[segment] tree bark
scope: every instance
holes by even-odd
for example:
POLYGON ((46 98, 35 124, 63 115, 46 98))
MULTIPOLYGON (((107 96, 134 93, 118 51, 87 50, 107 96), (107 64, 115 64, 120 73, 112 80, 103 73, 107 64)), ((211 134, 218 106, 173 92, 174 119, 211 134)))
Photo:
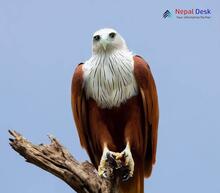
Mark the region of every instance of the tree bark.
MULTIPOLYGON (((9 131, 9 132, 13 138, 10 138, 10 144, 13 149, 26 159, 26 161, 35 165, 47 171, 61 179, 65 182, 74 190, 79 193, 118 193, 118 183, 119 179, 117 176, 113 176, 112 179, 107 179, 101 178, 98 174, 96 168, 92 164, 87 161, 81 163, 76 160, 58 141, 58 140, 51 136, 49 136, 51 143, 48 145, 41 144, 39 145, 35 145, 30 142, 26 139, 20 134, 15 131, 9 131)), ((111 164, 109 164, 109 172, 113 169, 111 164)))

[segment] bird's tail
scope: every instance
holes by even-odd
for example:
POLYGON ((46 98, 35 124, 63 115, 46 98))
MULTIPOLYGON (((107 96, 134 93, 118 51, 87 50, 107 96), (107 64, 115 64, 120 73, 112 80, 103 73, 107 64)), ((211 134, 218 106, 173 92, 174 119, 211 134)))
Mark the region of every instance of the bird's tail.
POLYGON ((144 166, 143 162, 141 163, 136 160, 135 163, 134 173, 133 177, 129 179, 129 180, 125 182, 121 182, 119 189, 119 193, 144 193, 144 166))

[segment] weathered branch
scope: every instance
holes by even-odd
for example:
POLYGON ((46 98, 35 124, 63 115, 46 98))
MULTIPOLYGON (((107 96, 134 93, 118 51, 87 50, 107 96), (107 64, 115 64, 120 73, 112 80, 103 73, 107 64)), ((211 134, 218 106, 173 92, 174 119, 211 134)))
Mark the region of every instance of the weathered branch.
MULTIPOLYGON (((99 176, 98 175, 96 170, 92 164, 88 162, 79 163, 58 141, 58 140, 53 137, 49 136, 51 143, 48 145, 39 144, 41 145, 35 145, 30 142, 26 139, 20 134, 15 131, 8 131, 14 137, 10 139, 10 144, 12 148, 25 158, 27 162, 31 163, 51 173, 61 179, 69 185, 74 190, 79 193, 116 193, 118 189, 118 181, 117 177, 110 180, 104 179, 99 176)), ((111 170, 111 166, 109 166, 110 171, 111 170)))

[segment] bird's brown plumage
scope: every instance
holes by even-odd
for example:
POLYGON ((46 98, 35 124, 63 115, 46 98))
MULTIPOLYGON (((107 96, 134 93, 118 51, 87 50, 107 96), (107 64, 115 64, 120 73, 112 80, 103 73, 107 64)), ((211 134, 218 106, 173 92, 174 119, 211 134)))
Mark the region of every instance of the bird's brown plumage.
POLYGON ((97 169, 102 155, 104 143, 106 143, 111 151, 120 152, 126 147, 126 141, 129 141, 133 158, 135 163, 134 177, 127 181, 121 184, 121 192, 139 193, 143 193, 143 185, 144 177, 149 177, 156 159, 157 134, 159 114, 157 92, 154 80, 149 66, 140 56, 134 56, 134 76, 139 89, 138 95, 129 99, 118 107, 114 107, 110 109, 106 109, 100 108, 94 100, 90 98, 87 99, 85 95, 82 64, 78 65, 74 73, 72 81, 72 109, 81 144, 86 150, 93 164, 94 164, 97 169))

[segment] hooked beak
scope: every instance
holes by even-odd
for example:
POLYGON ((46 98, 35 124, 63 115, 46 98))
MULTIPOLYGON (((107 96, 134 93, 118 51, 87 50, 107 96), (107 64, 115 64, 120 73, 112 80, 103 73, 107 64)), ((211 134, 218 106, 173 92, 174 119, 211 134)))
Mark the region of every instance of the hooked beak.
POLYGON ((106 49, 108 44, 108 40, 104 39, 103 38, 100 42, 102 46, 104 49, 105 51, 106 49))

